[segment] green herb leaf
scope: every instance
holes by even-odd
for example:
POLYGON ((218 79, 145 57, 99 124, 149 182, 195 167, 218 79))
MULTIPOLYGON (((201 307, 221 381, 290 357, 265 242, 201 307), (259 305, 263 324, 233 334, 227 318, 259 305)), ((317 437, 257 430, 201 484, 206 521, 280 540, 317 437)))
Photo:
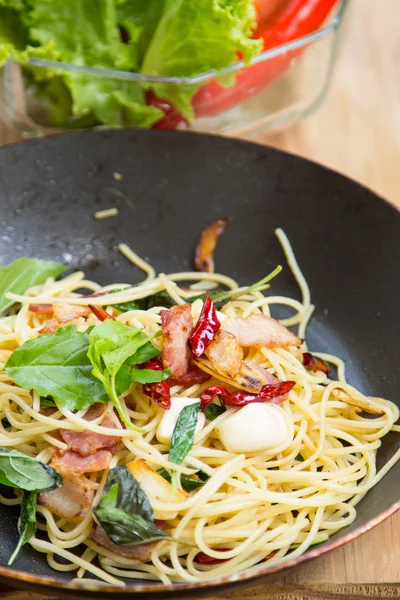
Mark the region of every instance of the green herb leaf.
POLYGON ((56 405, 54 399, 49 396, 45 397, 41 397, 40 400, 40 407, 43 408, 56 408, 56 405))
POLYGON ((135 381, 144 384, 157 383, 163 381, 168 378, 172 374, 170 369, 161 370, 157 371, 149 369, 131 369, 131 381, 135 381))
POLYGON ((70 410, 84 410, 94 403, 108 401, 108 396, 103 387, 92 373, 93 367, 87 355, 89 348, 89 336, 87 332, 78 332, 75 326, 68 326, 59 329, 55 334, 41 335, 34 339, 26 342, 13 352, 5 366, 6 373, 14 378, 17 384, 26 389, 34 389, 42 396, 50 396, 56 399, 64 406, 70 410))
POLYGON ((36 518, 37 496, 37 492, 25 492, 23 498, 21 505, 20 520, 18 529, 20 536, 17 546, 14 552, 8 562, 8 567, 13 563, 21 548, 25 544, 35 535, 36 529, 36 518))
MULTIPOLYGON (((144 355, 150 354, 152 350, 148 348, 141 353, 137 354, 140 349, 150 343, 150 338, 142 331, 128 326, 118 321, 107 320, 93 328, 89 335, 90 344, 88 356, 93 366, 93 375, 101 381, 109 397, 117 409, 120 416, 126 426, 138 431, 139 429, 131 423, 122 408, 119 398, 129 387, 133 381, 139 381, 138 375, 139 371, 135 370, 129 373, 129 367, 135 364, 135 356, 142 360, 144 355)), ((143 379, 147 378, 145 373, 143 379)))
POLYGON ((11 424, 7 418, 3 418, 1 422, 4 429, 8 429, 11 428, 11 424))
MULTIPOLYGON (((123 303, 113 304, 113 307, 120 311, 124 313, 134 310, 146 310, 147 308, 146 304, 145 299, 141 299, 137 300, 128 301, 123 303)), ((122 291, 122 288, 113 289, 111 293, 116 293, 122 291)))
POLYGON ((265 290, 269 287, 269 282, 274 278, 282 271, 282 267, 279 264, 271 273, 258 282, 240 291, 236 290, 232 290, 221 292, 215 292, 212 299, 215 305, 219 305, 220 306, 227 302, 238 298, 244 295, 265 290))
POLYGON ((165 290, 149 296, 145 298, 147 306, 147 310, 148 309, 158 306, 161 306, 168 309, 176 305, 176 301, 172 298, 166 290, 165 290))
MULTIPOLYGON (((188 475, 181 475, 180 480, 181 485, 183 490, 187 492, 193 491, 204 485, 205 481, 187 476, 188 475)), ((161 476, 169 482, 173 481, 170 473, 166 469, 162 468, 158 472, 161 476)))
MULTIPOLYGON (((214 69, 218 70, 235 62, 239 52, 247 61, 263 49, 261 40, 252 39, 252 30, 255 23, 254 3, 247 0, 227 0, 221 1, 205 0, 195 2, 191 0, 164 0, 162 12, 145 54, 141 69, 142 73, 169 76, 189 76, 214 69)), ((193 115, 192 97, 196 90, 196 86, 174 86, 170 84, 158 84, 153 87, 159 96, 172 102, 177 110, 190 119, 193 115)), ((233 84, 236 78, 232 77, 223 83, 233 84)))
POLYGON ((304 458, 300 452, 295 458, 295 460, 302 462, 304 462, 305 459, 304 458))
POLYGON ((145 363, 161 354, 161 351, 154 346, 149 342, 148 342, 137 350, 133 356, 131 360, 131 364, 141 364, 145 363))
POLYGON ((154 525, 154 514, 147 496, 126 466, 120 466, 110 470, 107 479, 103 495, 98 505, 93 509, 96 519, 104 529, 111 540, 117 545, 134 545, 166 538, 165 534, 154 525))
POLYGON ((211 421, 213 420, 222 414, 226 411, 226 407, 224 405, 220 405, 213 402, 211 402, 207 407, 205 413, 206 418, 211 421))
POLYGON ((33 492, 48 491, 60 487, 62 483, 62 479, 59 473, 53 468, 16 450, 0 447, 0 483, 7 486, 33 492))
POLYGON ((35 285, 43 284, 50 277, 57 277, 65 271, 66 267, 53 261, 48 261, 37 259, 32 259, 23 257, 16 260, 5 267, 0 267, 0 314, 14 304, 14 301, 5 297, 8 292, 12 292, 16 294, 23 294, 29 288, 35 285))
POLYGON ((170 462, 177 464, 181 463, 187 455, 193 445, 198 416, 198 412, 200 411, 200 403, 196 403, 184 407, 180 413, 173 432, 169 455, 170 462))

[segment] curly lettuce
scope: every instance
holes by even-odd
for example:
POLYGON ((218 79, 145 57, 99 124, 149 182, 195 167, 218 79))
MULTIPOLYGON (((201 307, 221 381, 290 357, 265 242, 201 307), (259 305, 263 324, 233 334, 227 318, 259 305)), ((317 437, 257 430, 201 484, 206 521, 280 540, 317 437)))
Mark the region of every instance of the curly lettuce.
MULTIPOLYGON (((252 39, 255 12, 252 0, 103 0, 0 0, 0 65, 10 57, 24 64, 24 71, 32 93, 45 100, 54 125, 61 126, 104 124, 111 127, 126 126, 150 127, 164 115, 158 108, 146 104, 146 91, 150 87, 138 82, 70 71, 43 69, 27 65, 29 57, 60 61, 72 65, 116 70, 161 76, 192 76, 211 69, 219 70, 232 64, 241 56, 248 61, 261 50, 261 41, 252 39)), ((156 94, 169 101, 189 120, 193 118, 192 99, 197 86, 176 86, 165 84, 151 86, 156 94)), ((224 84, 234 83, 232 79, 224 80, 224 84)))

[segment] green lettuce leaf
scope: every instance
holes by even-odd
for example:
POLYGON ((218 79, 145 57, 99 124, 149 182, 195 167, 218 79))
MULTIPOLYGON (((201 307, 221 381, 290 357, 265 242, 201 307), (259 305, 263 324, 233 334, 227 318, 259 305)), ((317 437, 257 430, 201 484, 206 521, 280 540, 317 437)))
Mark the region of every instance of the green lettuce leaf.
MULTIPOLYGON (((137 53, 132 51, 131 45, 122 42, 114 0, 41 0, 36 2, 30 16, 30 34, 33 44, 27 49, 30 56, 60 60, 74 65, 132 71, 138 71, 137 53)), ((78 116, 93 114, 99 122, 112 127, 121 126, 149 127, 163 115, 157 108, 146 105, 143 89, 135 82, 125 81, 80 73, 69 72, 62 75, 71 93, 73 115, 78 116)))
MULTIPOLYGON (((214 69, 218 70, 235 62, 239 52, 247 62, 262 50, 262 41, 251 39, 251 35, 255 16, 253 2, 248 0, 203 0, 197 3, 190 0, 165 0, 163 14, 149 45, 142 64, 141 71, 147 74, 169 76, 190 76, 214 69)), ((177 109, 189 119, 193 118, 192 97, 197 88, 192 86, 172 86, 168 84, 158 84, 153 87, 158 95, 171 101, 177 109)), ((230 78, 226 83, 233 84, 235 78, 230 78)))

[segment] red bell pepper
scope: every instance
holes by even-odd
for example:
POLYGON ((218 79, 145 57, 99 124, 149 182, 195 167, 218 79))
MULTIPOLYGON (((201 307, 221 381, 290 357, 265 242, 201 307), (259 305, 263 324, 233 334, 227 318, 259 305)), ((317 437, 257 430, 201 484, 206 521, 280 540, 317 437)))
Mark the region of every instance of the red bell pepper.
MULTIPOLYGON (((167 380, 161 381, 162 382, 147 384, 143 385, 143 391, 147 396, 151 397, 156 404, 165 410, 169 410, 171 406, 171 398, 170 389, 167 380)), ((163 365, 160 359, 155 358, 149 361, 144 364, 142 368, 153 370, 163 370, 163 365)))
POLYGON ((198 358, 202 355, 214 339, 215 335, 220 328, 221 324, 218 319, 215 308, 208 292, 207 291, 202 310, 194 330, 189 339, 193 355, 198 358))
POLYGON ((283 401, 295 384, 293 381, 285 381, 274 384, 264 385, 258 394, 254 394, 242 391, 231 393, 223 386, 211 386, 204 391, 201 398, 201 410, 204 412, 215 397, 218 396, 225 405, 235 407, 240 407, 251 403, 271 401, 276 403, 278 399, 283 401))
MULTIPOLYGON (((193 100, 196 117, 204 117, 216 115, 233 107, 252 96, 258 93, 286 70, 293 59, 304 51, 305 46, 257 64, 244 68, 237 76, 236 85, 226 88, 215 81, 206 84, 199 89, 193 100)), ((288 4, 276 18, 268 22, 264 28, 261 24, 254 37, 262 37, 264 44, 264 51, 272 49, 311 33, 319 29, 338 0, 289 0, 288 4)))

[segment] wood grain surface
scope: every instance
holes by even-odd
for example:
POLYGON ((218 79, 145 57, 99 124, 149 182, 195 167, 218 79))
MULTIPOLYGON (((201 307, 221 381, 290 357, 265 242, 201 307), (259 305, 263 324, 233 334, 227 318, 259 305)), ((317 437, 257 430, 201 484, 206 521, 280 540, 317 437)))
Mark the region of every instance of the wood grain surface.
MULTIPOLYGON (((265 136, 260 141, 305 156, 358 180, 400 206, 400 0, 352 0, 341 33, 342 37, 336 69, 331 89, 321 109, 315 114, 295 127, 282 133, 265 136)), ((372 531, 344 547, 305 565, 299 572, 287 574, 279 583, 254 588, 251 592, 252 600, 305 600, 309 598, 345 598, 349 599, 368 598, 400 598, 400 511, 372 531)), ((15 600, 44 600, 43 596, 0 589, 0 599, 15 600)), ((0 126, 0 144, 14 141, 15 136, 0 126)), ((243 600, 243 592, 226 594, 222 600, 243 600)))

